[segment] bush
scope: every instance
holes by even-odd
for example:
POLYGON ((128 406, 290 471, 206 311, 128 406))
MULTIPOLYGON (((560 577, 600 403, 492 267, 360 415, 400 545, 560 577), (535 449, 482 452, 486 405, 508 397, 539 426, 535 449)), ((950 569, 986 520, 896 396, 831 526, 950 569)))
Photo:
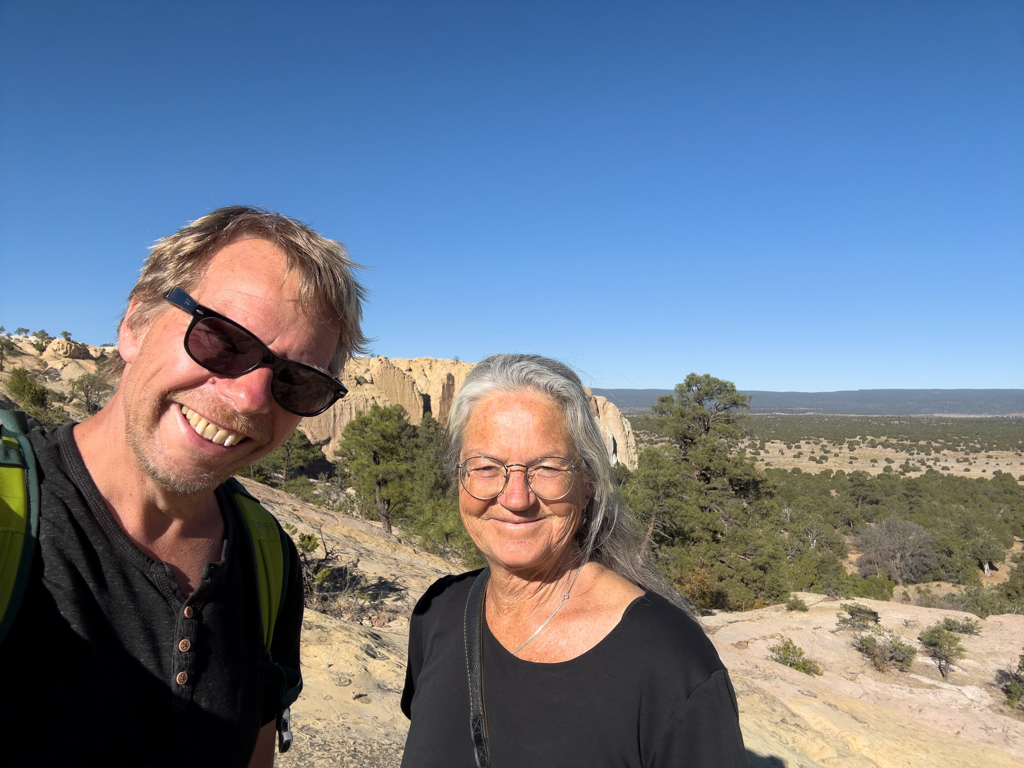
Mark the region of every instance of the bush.
POLYGON ((879 614, 865 606, 855 603, 845 603, 841 606, 843 612, 837 613, 838 623, 838 627, 843 629, 866 630, 879 623, 879 614), (845 617, 843 611, 847 614, 845 617))
POLYGON ((954 667, 954 662, 966 657, 966 651, 962 648, 960 639, 954 634, 944 628, 941 621, 921 632, 918 637, 919 641, 924 645, 926 651, 938 668, 942 677, 947 678, 949 673, 954 667))
POLYGON ((849 593, 845 596, 888 601, 893 597, 895 582, 891 581, 881 574, 877 574, 863 578, 851 577, 849 593))
POLYGON ((960 620, 952 618, 946 618, 940 623, 946 631, 962 634, 976 635, 980 634, 980 626, 977 621, 967 618, 960 620))
POLYGON ((805 657, 804 651, 789 638, 779 634, 779 642, 768 647, 770 660, 787 666, 809 675, 814 676, 823 674, 820 666, 814 661, 805 657))
POLYGON ((1001 689, 1006 696, 1006 704, 1011 707, 1016 708, 1024 708, 1024 653, 1019 658, 1017 669, 1013 669, 1001 674, 1002 682, 1001 689))
POLYGON ((280 489, 284 492, 291 494, 308 503, 314 503, 318 500, 314 494, 316 487, 308 477, 300 476, 288 480, 281 484, 280 489))
POLYGON ((11 397, 20 405, 27 408, 47 408, 49 404, 49 390, 33 376, 31 372, 23 368, 15 368, 11 372, 8 384, 8 391, 11 397))
POLYGON ((881 627, 871 628, 870 633, 857 636, 853 642, 855 648, 870 659, 877 670, 884 672, 891 667, 904 672, 909 670, 916 657, 917 649, 892 632, 881 627))
POLYGON ((797 611, 806 612, 809 610, 807 605, 803 600, 793 595, 785 605, 787 611, 797 611))

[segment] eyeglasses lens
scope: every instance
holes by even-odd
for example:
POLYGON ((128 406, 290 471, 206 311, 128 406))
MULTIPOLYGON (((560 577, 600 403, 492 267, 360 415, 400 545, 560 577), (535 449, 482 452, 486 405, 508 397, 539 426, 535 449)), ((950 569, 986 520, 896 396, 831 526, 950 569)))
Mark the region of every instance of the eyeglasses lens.
MULTIPOLYGON (((542 499, 552 501, 560 499, 568 494, 573 485, 574 473, 572 464, 563 458, 551 457, 537 460, 526 469, 526 482, 535 495, 542 499)), ((461 472, 463 485, 468 493, 478 499, 485 500, 497 497, 505 489, 508 475, 506 466, 496 460, 485 457, 473 457, 463 463, 461 472)))

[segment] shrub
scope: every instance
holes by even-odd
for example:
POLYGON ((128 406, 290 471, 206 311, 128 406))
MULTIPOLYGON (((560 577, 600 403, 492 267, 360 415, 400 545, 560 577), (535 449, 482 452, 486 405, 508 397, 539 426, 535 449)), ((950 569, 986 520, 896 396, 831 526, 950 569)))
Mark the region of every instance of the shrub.
POLYGON ((917 649, 892 632, 881 627, 875 627, 867 634, 861 634, 854 639, 853 644, 856 649, 870 659, 877 670, 884 672, 891 667, 904 672, 909 670, 916 657, 917 649))
POLYGON ((841 606, 843 610, 842 612, 837 613, 838 622, 838 626, 843 629, 866 630, 870 627, 879 623, 879 613, 857 603, 845 603, 841 606), (843 611, 848 615, 843 615, 843 611))
POLYGON ((797 611, 806 612, 809 610, 807 605, 803 600, 796 596, 792 596, 785 605, 787 611, 797 611))
POLYGON ((822 671, 819 665, 814 661, 805 657, 804 651, 800 648, 788 637, 779 634, 779 642, 768 647, 770 660, 787 666, 812 676, 821 675, 822 671))
POLYGON ((281 484, 280 489, 285 492, 291 494, 308 503, 314 503, 318 500, 314 494, 316 487, 308 477, 300 476, 288 480, 281 484))
POLYGON ((954 634, 944 628, 941 622, 926 629, 919 634, 918 639, 925 646, 925 650, 935 663, 943 679, 947 678, 950 670, 954 668, 954 662, 966 657, 966 651, 962 648, 960 639, 954 634))
POLYGON ((1006 696, 1006 704, 1011 707, 1016 708, 1024 708, 1024 653, 1019 658, 1017 667, 1001 674, 1001 689, 1006 696))
POLYGON ((977 621, 967 618, 960 620, 948 617, 942 620, 941 625, 947 631, 961 634, 980 635, 980 626, 977 621))
POLYGON ((11 397, 20 405, 30 408, 46 408, 49 404, 49 390, 41 383, 27 370, 23 368, 15 368, 11 372, 8 384, 8 391, 11 397))

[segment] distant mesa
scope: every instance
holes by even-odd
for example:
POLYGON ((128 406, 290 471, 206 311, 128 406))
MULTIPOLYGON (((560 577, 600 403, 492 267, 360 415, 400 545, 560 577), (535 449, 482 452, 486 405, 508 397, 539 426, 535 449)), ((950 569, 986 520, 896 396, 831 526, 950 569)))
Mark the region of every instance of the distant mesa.
MULTIPOLYGON (((740 394, 751 395, 750 414, 799 414, 899 416, 908 415, 1005 416, 1024 415, 1024 389, 870 389, 866 390, 827 392, 791 392, 745 391, 740 394)), ((655 404, 660 396, 675 394, 673 389, 595 389, 594 393, 608 398, 627 414, 644 412, 655 404)))

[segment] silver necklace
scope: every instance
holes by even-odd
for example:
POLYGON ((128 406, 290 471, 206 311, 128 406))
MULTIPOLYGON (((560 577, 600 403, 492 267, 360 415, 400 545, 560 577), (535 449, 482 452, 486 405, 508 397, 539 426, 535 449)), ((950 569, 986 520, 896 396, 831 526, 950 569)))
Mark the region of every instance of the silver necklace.
POLYGON ((531 635, 526 641, 515 650, 510 653, 515 656, 521 651, 534 639, 535 639, 554 617, 569 598, 571 591, 575 584, 582 570, 584 562, 578 569, 576 574, 567 590, 563 595, 558 605, 554 611, 531 635))

